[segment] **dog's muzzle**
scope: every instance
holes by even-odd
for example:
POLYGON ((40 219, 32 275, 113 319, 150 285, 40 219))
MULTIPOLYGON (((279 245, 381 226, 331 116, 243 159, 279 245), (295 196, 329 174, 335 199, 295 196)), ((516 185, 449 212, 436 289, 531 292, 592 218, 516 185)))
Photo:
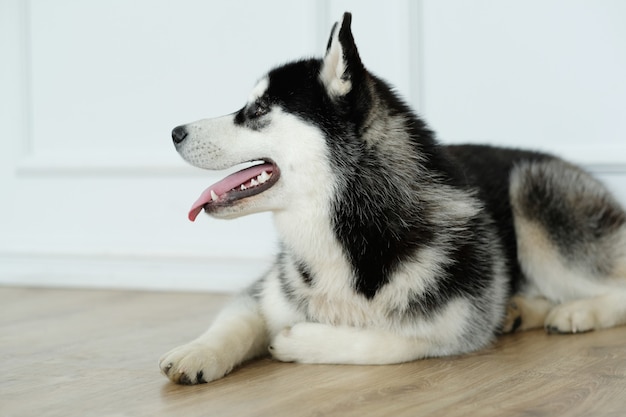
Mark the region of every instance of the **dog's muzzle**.
POLYGON ((187 136, 188 134, 186 129, 185 126, 178 126, 173 129, 172 134, 172 138, 175 144, 176 145, 180 144, 187 136))

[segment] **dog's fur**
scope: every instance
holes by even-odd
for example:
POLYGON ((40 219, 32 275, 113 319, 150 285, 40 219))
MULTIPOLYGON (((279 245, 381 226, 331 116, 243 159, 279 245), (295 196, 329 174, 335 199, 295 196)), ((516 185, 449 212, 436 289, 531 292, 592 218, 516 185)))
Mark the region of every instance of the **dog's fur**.
POLYGON ((222 311, 205 335, 164 355, 159 365, 164 374, 177 383, 192 384, 217 380, 246 360, 269 353, 278 360, 306 363, 360 364, 389 364, 436 356, 460 354, 485 347, 497 333, 544 326, 549 332, 577 333, 626 323, 626 213, 603 186, 579 168, 547 154, 482 146, 441 146, 427 127, 393 92, 388 85, 363 68, 350 28, 351 17, 349 13, 333 28, 324 59, 300 60, 272 70, 256 85, 246 105, 238 113, 179 126, 172 133, 178 151, 189 163, 204 169, 224 169, 248 161, 262 161, 266 164, 222 181, 205 192, 189 214, 193 220, 201 209, 218 218, 231 218, 261 211, 273 211, 281 249, 273 268, 222 311))

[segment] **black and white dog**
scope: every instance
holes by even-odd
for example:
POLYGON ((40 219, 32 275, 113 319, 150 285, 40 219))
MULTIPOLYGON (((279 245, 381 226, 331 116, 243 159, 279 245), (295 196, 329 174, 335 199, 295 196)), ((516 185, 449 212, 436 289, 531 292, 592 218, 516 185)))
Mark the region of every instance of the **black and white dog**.
POLYGON ((297 61, 274 69, 259 81, 244 107, 233 115, 178 126, 172 133, 178 153, 192 165, 213 171, 248 162, 248 167, 207 188, 188 214, 192 221, 203 210, 216 218, 232 218, 262 211, 272 211, 282 248, 272 269, 225 308, 206 333, 164 355, 159 364, 164 374, 179 384, 196 384, 221 378, 242 362, 269 353, 278 360, 306 363, 360 364, 391 364, 427 357, 460 354, 485 347, 499 332, 544 327, 550 332, 577 333, 626 323, 626 214, 609 192, 586 172, 555 157, 539 153, 482 146, 442 146, 427 127, 392 91, 388 85, 364 69, 350 29, 351 15, 347 13, 333 28, 324 58, 297 61))

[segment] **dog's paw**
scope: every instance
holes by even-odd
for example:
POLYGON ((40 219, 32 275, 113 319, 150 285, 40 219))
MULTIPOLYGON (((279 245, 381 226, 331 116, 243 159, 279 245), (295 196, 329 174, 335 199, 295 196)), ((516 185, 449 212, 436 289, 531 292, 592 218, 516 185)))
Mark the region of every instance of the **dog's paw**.
POLYGON ((233 365, 223 358, 229 355, 201 344, 192 342, 188 344, 180 346, 172 350, 161 357, 159 364, 162 373, 172 381, 179 384, 186 385, 191 385, 209 382, 218 379, 222 377, 232 370, 233 365))
POLYGON ((276 359, 285 362, 314 363, 322 362, 323 349, 322 345, 325 339, 324 329, 327 327, 323 324, 311 323, 297 323, 292 327, 285 329, 281 332, 273 339, 269 348, 270 354, 276 359))
POLYGON ((597 320, 597 316, 593 309, 588 304, 586 299, 581 302, 571 302, 559 305, 553 308, 549 313, 545 321, 545 328, 548 333, 579 333, 591 331, 599 327, 597 320))

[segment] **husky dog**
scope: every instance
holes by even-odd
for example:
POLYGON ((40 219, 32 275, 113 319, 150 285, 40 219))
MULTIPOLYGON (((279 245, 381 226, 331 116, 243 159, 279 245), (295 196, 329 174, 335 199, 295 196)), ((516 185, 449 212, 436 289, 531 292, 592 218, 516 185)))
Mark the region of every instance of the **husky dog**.
POLYGON ((188 344, 175 348, 160 359, 160 370, 173 381, 182 384, 205 383, 222 377, 244 361, 269 353, 277 360, 305 363, 348 364, 390 364, 430 357, 461 354, 486 347, 498 333, 542 327, 551 333, 576 333, 626 324, 626 213, 608 191, 585 171, 558 158, 542 153, 472 145, 444 146, 435 141, 433 132, 399 99, 385 82, 368 72, 362 64, 351 31, 351 15, 347 12, 332 30, 324 58, 301 60, 273 69, 256 84, 245 106, 234 114, 175 127, 172 134, 178 153, 194 166, 215 171, 248 162, 247 167, 208 188, 193 205, 188 217, 193 221, 202 210, 217 218, 232 218, 263 211, 272 211, 280 242, 280 252, 272 269, 226 307, 206 333, 188 344))

